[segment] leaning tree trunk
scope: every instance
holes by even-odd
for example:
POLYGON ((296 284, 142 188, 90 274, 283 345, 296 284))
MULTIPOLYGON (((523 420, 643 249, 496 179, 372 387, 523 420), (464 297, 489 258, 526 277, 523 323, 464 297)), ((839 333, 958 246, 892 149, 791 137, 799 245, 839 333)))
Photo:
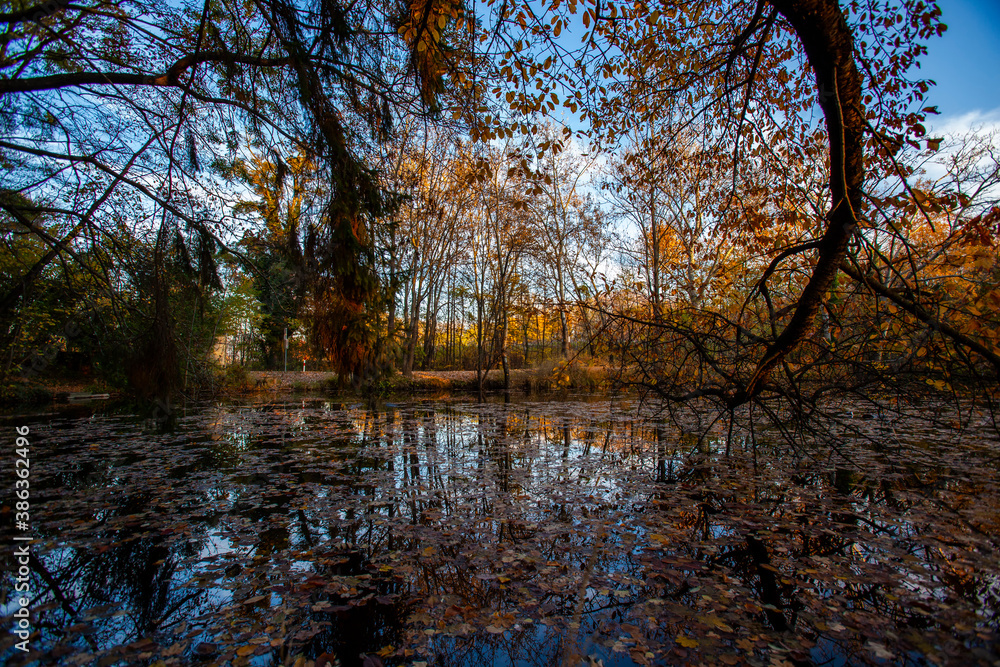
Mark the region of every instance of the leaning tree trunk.
POLYGON ((837 0, 771 0, 774 7, 789 22, 800 41, 815 75, 817 90, 827 129, 829 146, 831 207, 827 214, 827 227, 818 244, 818 257, 810 279, 799 298, 791 320, 774 342, 769 345, 750 378, 728 400, 731 407, 747 402, 759 393, 764 382, 771 372, 811 331, 823 298, 831 286, 846 255, 848 243, 858 226, 858 215, 863 203, 862 189, 865 177, 863 135, 866 122, 862 96, 862 81, 854 59, 853 37, 837 0))

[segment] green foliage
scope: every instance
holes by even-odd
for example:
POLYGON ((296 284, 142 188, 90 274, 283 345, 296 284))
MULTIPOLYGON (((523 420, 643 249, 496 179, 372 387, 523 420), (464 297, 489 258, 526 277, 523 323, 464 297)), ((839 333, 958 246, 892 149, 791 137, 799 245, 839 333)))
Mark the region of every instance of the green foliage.
POLYGON ((88 346, 98 348, 106 373, 150 396, 188 388, 205 377, 212 334, 230 329, 226 308, 209 298, 221 286, 220 249, 254 279, 263 317, 257 347, 269 366, 277 364, 279 332, 302 327, 295 320, 307 296, 317 304, 317 316, 339 316, 349 332, 314 326, 316 351, 346 371, 368 374, 379 337, 366 327, 368 316, 383 306, 376 276, 371 228, 392 206, 377 172, 368 163, 372 150, 391 135, 395 116, 434 106, 450 68, 461 59, 459 44, 452 44, 459 6, 437 0, 418 4, 347 6, 332 0, 305 5, 287 0, 269 0, 254 4, 119 2, 100 0, 86 7, 59 3, 3 13, 7 26, 0 77, 4 132, 2 198, 5 249, 0 258, 0 334, 6 375, 16 372, 32 349, 42 346, 81 304, 94 314, 88 346), (233 192, 247 184, 261 199, 230 207, 233 192), (249 225, 234 221, 229 211, 260 216, 249 225), (245 232, 260 248, 234 243, 245 232))
POLYGON ((0 401, 7 405, 14 405, 18 406, 43 404, 53 401, 53 392, 45 386, 31 382, 15 380, 16 381, 4 383, 0 389, 0 401))
POLYGON ((233 364, 228 366, 222 371, 219 379, 219 383, 222 389, 233 392, 246 392, 253 388, 251 379, 245 367, 239 364, 233 364))

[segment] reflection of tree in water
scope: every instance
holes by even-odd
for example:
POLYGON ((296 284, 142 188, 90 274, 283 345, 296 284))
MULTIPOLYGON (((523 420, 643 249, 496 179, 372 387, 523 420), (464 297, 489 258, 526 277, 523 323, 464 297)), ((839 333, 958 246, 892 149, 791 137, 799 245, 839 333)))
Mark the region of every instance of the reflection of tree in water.
POLYGON ((339 657, 343 666, 361 664, 360 655, 374 652, 386 646, 399 646, 410 609, 404 598, 407 586, 395 577, 381 572, 358 550, 325 553, 315 561, 315 575, 331 583, 314 588, 308 599, 299 606, 309 618, 303 623, 306 629, 300 637, 304 642, 302 648, 305 655, 317 656, 327 654, 339 657), (342 581, 356 589, 355 594, 342 594, 342 581))
POLYGON ((509 656, 509 664, 523 665, 527 667, 558 667, 563 664, 563 655, 566 650, 565 634, 551 631, 544 627, 538 628, 531 626, 527 628, 485 638, 448 640, 439 642, 432 654, 433 664, 442 667, 467 667, 473 665, 487 665, 496 664, 497 656, 504 656, 506 663, 509 656))
MULTIPOLYGON (((742 651, 773 657, 772 643, 787 648, 779 655, 800 660, 865 660, 864 641, 896 634, 906 650, 921 652, 920 636, 943 642, 972 610, 997 608, 996 570, 968 527, 946 536, 941 526, 961 526, 952 516, 928 514, 935 501, 975 503, 981 477, 960 466, 864 464, 824 452, 824 458, 743 434, 691 433, 659 420, 625 414, 597 418, 589 405, 411 405, 244 411, 237 421, 256 430, 247 450, 231 439, 191 435, 120 450, 106 475, 93 455, 76 457, 96 475, 83 478, 100 521, 71 537, 76 550, 54 551, 43 561, 69 604, 46 611, 49 624, 65 629, 94 604, 129 610, 123 619, 96 619, 93 640, 103 648, 147 634, 169 642, 175 622, 209 601, 185 598, 181 585, 197 577, 206 541, 171 541, 205 525, 239 551, 213 560, 208 585, 232 602, 231 610, 203 617, 202 628, 220 644, 219 661, 231 658, 233 637, 260 637, 279 608, 287 622, 280 655, 336 653, 342 660, 391 645, 423 651, 440 665, 477 665, 517 659, 528 665, 560 665, 569 652, 628 662, 649 651, 666 663, 742 651), (119 507, 115 487, 147 478, 150 492, 132 495, 119 507)), ((84 640, 73 634, 74 646, 87 651, 84 640)), ((199 422, 211 434, 211 414, 199 422)), ((51 500, 46 516, 61 516, 51 500)), ((986 612, 981 628, 997 624, 986 612)))
MULTIPOLYGON (((45 555, 31 564, 44 584, 36 594, 37 601, 50 597, 59 605, 39 615, 39 625, 59 631, 77 624, 96 608, 103 609, 99 616, 107 617, 119 611, 125 612, 120 620, 94 630, 87 628, 81 630, 89 635, 84 638, 91 647, 123 645, 149 635, 174 623, 196 604, 201 591, 191 592, 177 586, 178 564, 198 553, 200 545, 187 539, 169 543, 149 526, 142 528, 151 499, 149 493, 125 496, 107 522, 113 527, 94 533, 92 544, 52 555, 45 555)), ((79 644, 71 633, 61 633, 64 639, 79 644)))
MULTIPOLYGON (((925 492, 928 486, 914 475, 885 476, 876 469, 866 473, 842 467, 822 472, 797 472, 754 480, 756 465, 720 457, 688 456, 671 480, 658 465, 657 479, 678 482, 691 503, 685 512, 677 501, 678 488, 670 483, 652 497, 653 505, 664 507, 663 517, 650 524, 677 536, 646 555, 650 570, 662 583, 642 595, 675 600, 695 611, 699 590, 706 582, 729 581, 726 586, 716 586, 710 597, 726 590, 746 590, 758 604, 744 614, 744 625, 753 631, 786 633, 804 648, 815 646, 812 657, 867 659, 852 629, 867 637, 909 633, 910 645, 922 646, 915 630, 930 629, 950 633, 950 621, 930 612, 927 597, 947 590, 951 603, 962 597, 967 604, 982 608, 984 595, 991 595, 990 580, 977 577, 968 562, 960 564, 958 577, 947 567, 948 556, 941 550, 929 549, 919 527, 907 521, 889 518, 904 516, 913 505, 909 491, 925 492), (922 570, 925 584, 913 578, 922 570), (842 622, 852 624, 844 635, 842 622)), ((776 462, 797 459, 795 452, 760 446, 770 468, 782 467, 776 462)), ((657 428, 655 443, 658 461, 663 461, 663 438, 657 428)))

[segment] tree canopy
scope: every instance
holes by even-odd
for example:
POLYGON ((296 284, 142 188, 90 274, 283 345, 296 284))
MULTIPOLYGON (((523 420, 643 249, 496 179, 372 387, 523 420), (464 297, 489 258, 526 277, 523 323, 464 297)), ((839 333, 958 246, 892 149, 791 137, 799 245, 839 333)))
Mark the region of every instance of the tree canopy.
POLYGON ((167 394, 178 386, 178 369, 203 353, 178 349, 180 312, 209 323, 227 290, 220 265, 252 278, 265 314, 258 345, 263 363, 273 363, 288 326, 307 338, 316 358, 356 380, 433 363, 437 353, 462 366, 506 366, 516 331, 522 337, 521 364, 530 356, 529 340, 559 329, 556 357, 569 358, 576 348, 617 357, 621 379, 679 402, 708 399, 730 411, 763 395, 803 401, 805 385, 816 380, 819 391, 879 375, 887 331, 924 339, 921 374, 931 359, 962 360, 967 378, 994 378, 1000 361, 989 323, 994 299, 995 171, 989 172, 989 143, 959 149, 949 179, 925 184, 918 166, 955 140, 926 136, 928 82, 913 77, 920 58, 944 28, 935 2, 729 0, 717 2, 364 2, 261 0, 237 4, 208 0, 202 3, 7 4, 0 86, 4 112, 2 201, 12 275, 0 297, 11 364, 26 364, 33 343, 18 324, 39 292, 54 281, 122 337, 142 341, 120 369, 138 387, 167 394), (474 362, 457 358, 466 341, 477 349, 474 362), (882 335, 865 338, 862 331, 874 316, 882 335), (150 359, 160 360, 149 378, 136 371, 150 359), (948 273, 965 255, 972 266, 948 273))

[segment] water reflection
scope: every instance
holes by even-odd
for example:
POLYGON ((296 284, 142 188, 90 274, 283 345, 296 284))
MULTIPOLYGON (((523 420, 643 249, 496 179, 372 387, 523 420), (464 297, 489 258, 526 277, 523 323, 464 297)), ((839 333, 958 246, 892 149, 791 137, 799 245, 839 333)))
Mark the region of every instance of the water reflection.
MULTIPOLYGON (((362 664, 361 654, 380 655, 384 663, 575 665, 587 660, 613 664, 816 662, 919 661, 924 654, 942 662, 996 661, 1000 580, 997 553, 997 472, 974 457, 995 457, 996 443, 957 450, 944 435, 886 446, 791 447, 765 442, 748 430, 690 433, 624 402, 418 402, 380 405, 302 399, 289 403, 204 405, 179 412, 170 430, 150 429, 139 415, 76 415, 36 422, 32 485, 36 559, 31 562, 35 659, 50 663, 277 664, 335 656, 345 665, 362 664)), ((25 662, 7 637, 3 657, 13 665, 25 662)), ((6 578, 3 612, 12 613, 13 578, 6 578)))

